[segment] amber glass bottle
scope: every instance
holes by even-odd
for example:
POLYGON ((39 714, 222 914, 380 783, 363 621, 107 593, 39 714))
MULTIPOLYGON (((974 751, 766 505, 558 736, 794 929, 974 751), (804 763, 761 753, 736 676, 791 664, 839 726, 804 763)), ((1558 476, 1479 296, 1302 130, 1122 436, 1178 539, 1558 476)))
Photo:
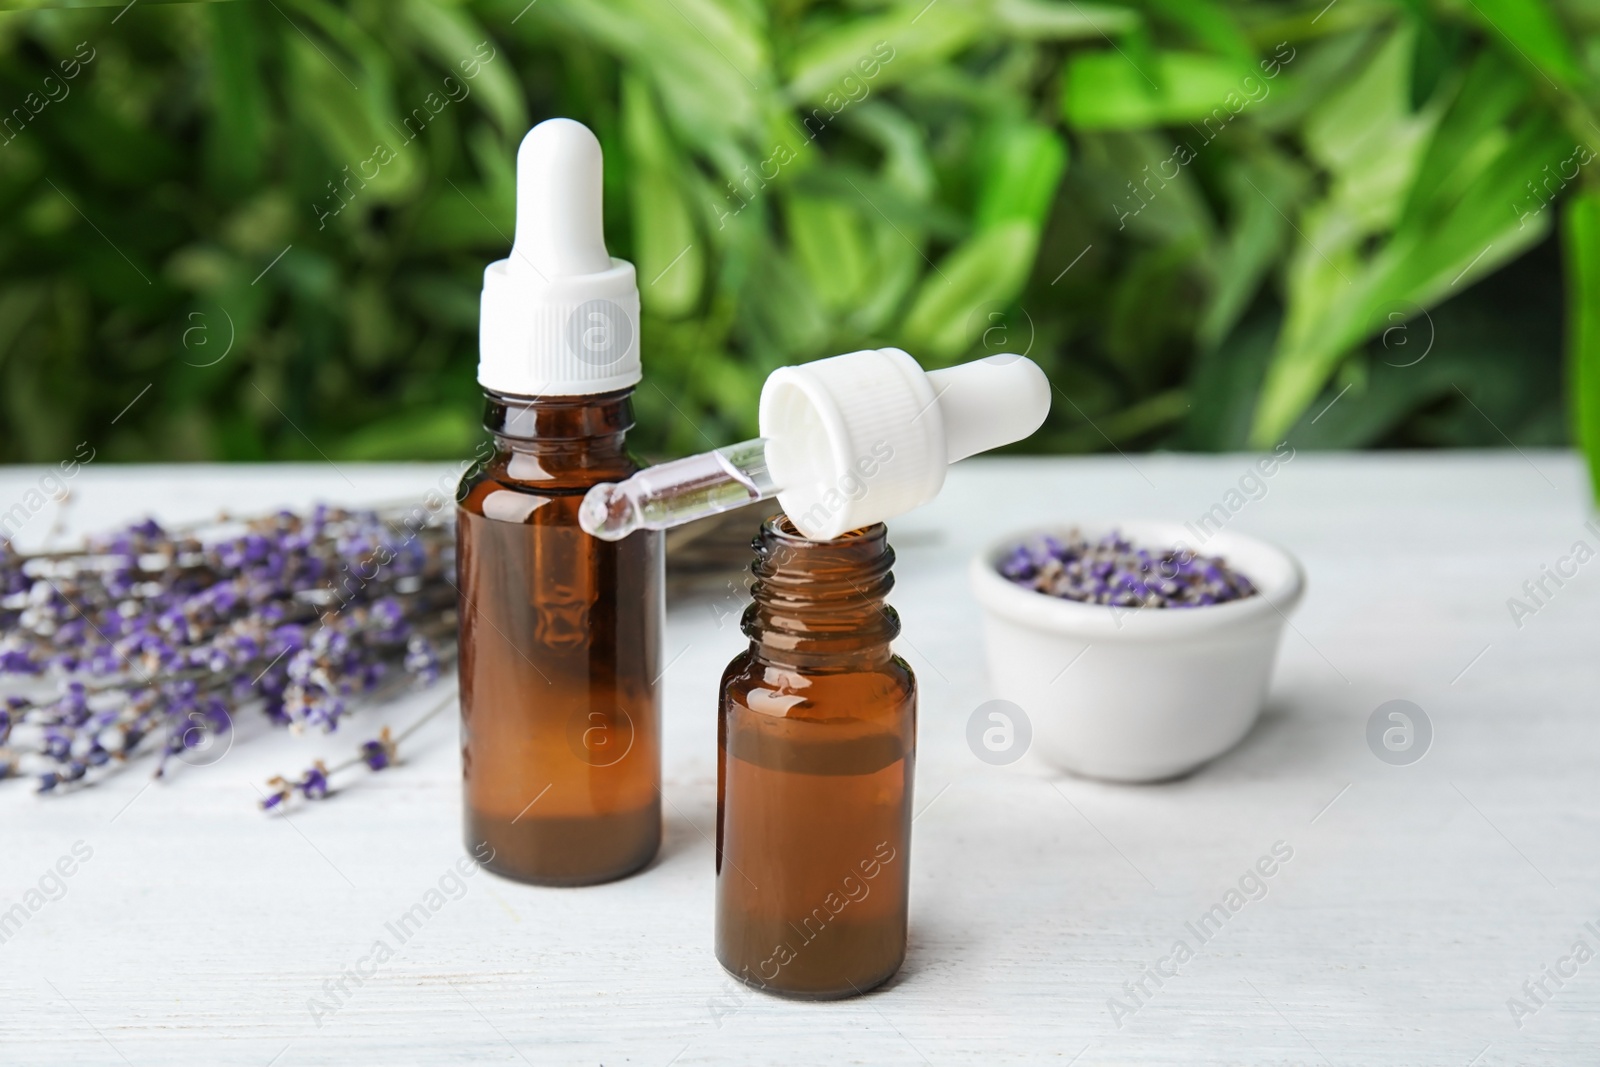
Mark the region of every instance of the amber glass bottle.
POLYGON ((719 725, 716 950, 723 967, 753 986, 788 996, 819 999, 860 994, 888 980, 902 964, 906 948, 916 692, 912 671, 889 647, 901 628, 897 615, 883 601, 891 587, 893 555, 882 524, 850 532, 832 541, 809 542, 781 515, 768 520, 755 542, 753 601, 742 618, 751 647, 732 661, 723 678, 719 725))
POLYGON ((658 679, 663 608, 663 554, 661 534, 642 530, 615 544, 598 540, 580 530, 577 510, 588 487, 630 476, 639 466, 624 450, 624 435, 632 424, 630 389, 593 396, 531 399, 489 392, 485 427, 494 435, 495 452, 480 470, 467 474, 458 490, 458 567, 461 629, 460 680, 466 845, 488 869, 519 881, 557 885, 589 884, 622 877, 650 862, 661 836, 658 679))

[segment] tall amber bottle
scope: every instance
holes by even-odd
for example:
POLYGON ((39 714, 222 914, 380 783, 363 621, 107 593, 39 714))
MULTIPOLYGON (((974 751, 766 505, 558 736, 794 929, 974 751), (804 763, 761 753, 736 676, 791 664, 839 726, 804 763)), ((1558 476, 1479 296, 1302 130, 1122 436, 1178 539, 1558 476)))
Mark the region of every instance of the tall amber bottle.
POLYGON ((820 999, 858 995, 888 980, 900 967, 906 952, 916 691, 912 670, 889 649, 901 626, 893 609, 885 605, 894 557, 882 523, 821 542, 805 540, 781 514, 765 523, 755 545, 753 600, 741 623, 751 645, 731 662, 723 678, 719 723, 716 934, 717 959, 736 977, 766 991, 799 998, 820 999))
POLYGON ((579 529, 577 514, 583 495, 593 484, 625 478, 639 468, 624 450, 624 434, 632 424, 629 390, 592 397, 532 399, 490 394, 486 420, 497 449, 481 470, 463 479, 458 494, 458 567, 461 608, 460 666, 466 847, 490 870, 521 881, 560 885, 590 884, 624 876, 647 864, 657 851, 661 834, 658 678, 664 589, 662 534, 643 530, 615 543, 597 540, 579 529))
POLYGON ((583 494, 598 483, 624 479, 639 469, 623 447, 632 419, 630 396, 641 375, 638 340, 639 298, 633 265, 608 256, 603 233, 601 145, 589 129, 569 119, 550 119, 530 130, 519 148, 516 232, 510 256, 487 266, 482 295, 478 378, 487 398, 486 425, 496 444, 491 460, 463 479, 458 491, 459 656, 466 845, 470 853, 495 872, 527 882, 575 886, 622 877, 650 862, 660 841, 659 674, 664 582, 662 535, 644 530, 617 542, 601 542, 582 531, 578 517, 583 494))

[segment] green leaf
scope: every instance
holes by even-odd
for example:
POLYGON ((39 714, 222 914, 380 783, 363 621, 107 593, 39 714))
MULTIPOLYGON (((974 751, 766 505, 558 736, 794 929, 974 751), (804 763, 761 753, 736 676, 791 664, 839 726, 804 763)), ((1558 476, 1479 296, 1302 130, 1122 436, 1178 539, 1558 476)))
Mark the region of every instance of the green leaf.
POLYGON ((773 78, 768 43, 746 8, 719 0, 612 0, 606 4, 588 0, 542 0, 532 9, 539 17, 569 28, 578 43, 597 43, 614 52, 631 70, 648 78, 661 96, 662 103, 680 137, 702 147, 755 133, 763 127, 773 78))
POLYGON ((1185 342, 1192 332, 1196 308, 1186 292, 1194 283, 1197 240, 1191 240, 1138 248, 1130 263, 1114 278, 1108 306, 1103 346, 1123 377, 1133 382, 1142 393, 1160 385, 1172 348, 1185 342))
POLYGON ((1283 41, 1273 44, 1271 53, 1258 64, 1262 79, 1269 84, 1269 96, 1251 110, 1252 119, 1265 129, 1283 133, 1296 133, 1308 114, 1360 73, 1370 54, 1373 41, 1381 37, 1383 27, 1363 25, 1351 32, 1345 32, 1310 40, 1283 41))
POLYGON ((1528 84, 1498 51, 1483 50, 1466 71, 1419 164, 1404 213, 1409 218, 1433 204, 1461 195, 1480 180, 1485 169, 1498 159, 1508 137, 1503 126, 1531 99, 1528 84))
POLYGON ((828 333, 829 321, 818 298, 803 272, 781 251, 762 240, 739 296, 738 321, 748 334, 755 358, 771 366, 812 358, 820 352, 828 333))
POLYGON ((323 47, 297 35, 284 41, 291 72, 289 90, 300 119, 319 140, 330 167, 324 186, 316 191, 326 210, 338 216, 347 204, 401 198, 410 192, 421 178, 419 154, 397 135, 399 117, 383 85, 370 82, 364 91, 323 47))
POLYGON ((214 121, 208 126, 207 158, 210 170, 222 184, 249 184, 258 179, 267 147, 268 106, 262 76, 255 11, 248 5, 221 4, 208 10, 211 31, 214 121))
POLYGON ((1588 463, 1594 500, 1600 504, 1600 189, 1587 187, 1568 204, 1563 233, 1567 278, 1569 393, 1573 435, 1588 463))
POLYGON ((1033 122, 1015 122, 1001 124, 991 132, 984 147, 982 181, 975 218, 976 226, 981 229, 1012 221, 1025 221, 1036 227, 1042 226, 1053 202, 1068 157, 1065 143, 1052 129, 1033 122))
POLYGON ((1199 248, 1210 248, 1215 238, 1215 224, 1192 167, 1182 163, 1207 149, 1197 137, 1175 144, 1157 133, 1110 132, 1081 135, 1078 175, 1093 188, 1097 202, 1090 206, 1097 215, 1116 222, 1115 232, 1156 243, 1180 243, 1199 248))
POLYGON ((959 213, 940 203, 926 203, 920 198, 905 194, 899 184, 889 184, 894 179, 876 176, 855 170, 845 163, 798 176, 792 186, 794 191, 860 201, 871 212, 864 216, 885 220, 915 242, 924 233, 941 238, 954 239, 967 234, 971 224, 959 213))
POLYGON ((1138 13, 1129 9, 1093 3, 1061 2, 1054 0, 995 0, 994 15, 1003 30, 1016 37, 1028 39, 1055 40, 1100 39, 1128 32, 1139 26, 1141 21, 1138 13))
POLYGON ((1232 221, 1220 251, 1212 292, 1196 336, 1203 349, 1213 348, 1232 332, 1292 234, 1287 214, 1298 209, 1300 177, 1286 163, 1263 153, 1231 162, 1221 176, 1232 212, 1232 221))
POLYGON ((852 108, 845 115, 845 126, 884 151, 882 177, 885 183, 910 200, 920 203, 928 201, 936 190, 937 182, 928 148, 925 128, 912 120, 905 112, 889 103, 874 99, 852 108))
POLYGON ((454 188, 449 183, 415 206, 414 248, 420 253, 435 254, 444 250, 478 249, 491 253, 490 258, 502 258, 509 253, 515 221, 515 205, 514 192, 507 193, 501 183, 489 183, 483 188, 461 180, 453 180, 454 188))
POLYGON ((1569 32, 1561 26, 1546 0, 1470 0, 1469 13, 1497 33, 1512 52, 1533 65, 1543 74, 1562 87, 1569 88, 1587 80, 1568 42, 1569 32))
POLYGON ((866 240, 870 232, 865 227, 859 210, 842 200, 794 195, 784 199, 785 219, 790 243, 801 268, 824 304, 835 311, 853 307, 870 292, 872 256, 866 240))
POLYGON ((502 133, 510 137, 519 137, 529 126, 522 91, 503 49, 495 43, 486 30, 457 6, 437 0, 404 0, 402 14, 413 31, 416 45, 447 71, 454 84, 446 86, 446 93, 453 99, 463 92, 476 99, 477 105, 492 117, 502 133))
POLYGON ((1251 99, 1245 79, 1255 76, 1252 64, 1201 53, 1162 52, 1139 64, 1121 50, 1080 52, 1069 59, 1063 80, 1063 113, 1070 124, 1080 129, 1128 129, 1210 119, 1223 125, 1250 105, 1251 99))
POLYGON ((1195 359, 1186 388, 1191 404, 1176 448, 1204 451, 1242 451, 1247 447, 1252 417, 1261 383, 1272 354, 1278 325, 1273 315, 1252 316, 1220 342, 1202 349, 1195 359))
POLYGON ((950 252, 933 272, 927 275, 902 327, 910 351, 924 360, 949 361, 967 352, 977 341, 985 325, 984 312, 1014 302, 1030 274, 1038 244, 1039 228, 1024 221, 1011 221, 979 233, 950 252))
POLYGON ((642 302, 650 311, 668 317, 678 317, 691 311, 699 298, 705 263, 705 243, 697 233, 693 214, 678 180, 682 167, 648 89, 638 78, 627 77, 623 85, 623 132, 631 167, 629 188, 633 218, 634 251, 642 302))
POLYGON ((1198 43, 1203 43, 1216 51, 1247 63, 1253 63, 1256 53, 1244 31, 1242 21, 1212 0, 1145 0, 1146 5, 1162 20, 1173 23, 1186 29, 1198 43))
POLYGON ((859 306, 851 318, 851 324, 863 338, 881 334, 900 309, 924 270, 925 262, 919 249, 905 235, 882 220, 874 220, 868 223, 875 265, 871 276, 873 284, 863 295, 859 306))
POLYGON ((1410 79, 1415 33, 1408 24, 1390 34, 1358 76, 1344 84, 1307 117, 1302 134, 1309 155, 1336 177, 1330 200, 1336 211, 1347 216, 1349 225, 1366 234, 1394 225, 1416 173, 1437 115, 1431 112, 1413 114, 1410 109, 1410 79))
POLYGON ((850 20, 819 33, 801 45, 789 65, 789 94, 797 101, 814 104, 850 100, 865 92, 880 91, 931 69, 978 40, 991 26, 985 4, 959 0, 942 0, 936 9, 905 3, 886 14, 850 20))

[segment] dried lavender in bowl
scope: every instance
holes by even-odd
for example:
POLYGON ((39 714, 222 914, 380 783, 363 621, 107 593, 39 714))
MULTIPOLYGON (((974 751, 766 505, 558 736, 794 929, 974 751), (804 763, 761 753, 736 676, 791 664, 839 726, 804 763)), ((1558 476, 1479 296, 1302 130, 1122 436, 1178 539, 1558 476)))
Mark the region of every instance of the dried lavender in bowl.
POLYGON ((1246 576, 1231 569, 1222 557, 1206 557, 1182 548, 1149 549, 1135 545, 1116 530, 1093 543, 1074 530, 1063 540, 1049 535, 1017 546, 996 566, 1001 575, 1020 585, 1048 595, 1088 603, 1130 607, 1187 608, 1218 604, 1256 595, 1256 589, 1246 576))

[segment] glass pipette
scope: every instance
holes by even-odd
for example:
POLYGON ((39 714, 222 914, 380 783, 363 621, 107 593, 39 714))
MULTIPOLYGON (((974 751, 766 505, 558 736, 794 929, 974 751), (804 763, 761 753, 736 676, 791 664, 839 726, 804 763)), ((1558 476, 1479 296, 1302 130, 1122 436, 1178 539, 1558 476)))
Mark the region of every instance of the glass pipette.
POLYGON ((587 493, 580 510, 580 524, 587 532, 603 540, 618 541, 637 529, 665 530, 692 520, 710 516, 775 496, 783 489, 773 481, 767 462, 765 438, 758 438, 655 466, 638 473, 622 482, 597 485, 587 493))

